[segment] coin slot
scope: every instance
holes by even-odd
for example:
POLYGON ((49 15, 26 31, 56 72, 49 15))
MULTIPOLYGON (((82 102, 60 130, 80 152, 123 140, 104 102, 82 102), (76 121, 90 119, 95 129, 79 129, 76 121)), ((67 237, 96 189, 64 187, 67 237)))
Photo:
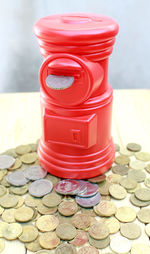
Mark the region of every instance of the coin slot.
POLYGON ((69 76, 55 75, 48 75, 46 79, 46 85, 50 88, 57 90, 67 89, 69 87, 74 83, 74 78, 73 76, 69 76))

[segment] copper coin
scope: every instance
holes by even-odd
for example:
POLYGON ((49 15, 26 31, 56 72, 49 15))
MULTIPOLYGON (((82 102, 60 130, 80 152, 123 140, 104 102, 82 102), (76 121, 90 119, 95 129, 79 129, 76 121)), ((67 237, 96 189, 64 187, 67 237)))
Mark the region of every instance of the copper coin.
POLYGON ((47 249, 53 249, 57 247, 60 243, 60 239, 57 236, 55 232, 45 232, 47 233, 42 233, 39 237, 39 242, 41 247, 47 249))
POLYGON ((56 229, 56 233, 59 238, 63 240, 72 240, 74 237, 75 239, 75 237, 77 233, 76 228, 72 225, 68 223, 61 223, 63 224, 59 224, 56 229))
POLYGON ((102 223, 98 222, 100 223, 98 223, 91 225, 89 229, 89 233, 92 238, 101 240, 104 239, 109 236, 109 230, 107 226, 102 223))
POLYGON ((76 196, 76 197, 75 199, 78 204, 83 207, 88 207, 86 208, 92 207, 96 205, 100 202, 101 197, 100 193, 96 193, 94 196, 86 197, 82 197, 76 196))
POLYGON ((107 181, 103 181, 105 182, 102 182, 98 184, 99 188, 98 190, 101 195, 108 196, 109 194, 109 188, 111 184, 111 183, 107 181))
POLYGON ((100 216, 109 217, 115 214, 117 209, 115 205, 115 204, 110 201, 102 200, 104 201, 101 201, 98 205, 94 207, 96 209, 94 209, 96 213, 100 216))
POLYGON ((106 179, 106 175, 101 175, 88 179, 89 182, 94 183, 98 183, 104 181, 106 179))
POLYGON ((64 243, 60 245, 56 248, 55 253, 56 254, 76 254, 77 253, 76 249, 73 245, 65 243, 64 243))
POLYGON ((59 204, 58 209, 59 213, 60 213, 65 216, 70 216, 74 214, 78 211, 78 206, 75 201, 70 201, 64 200, 59 204))
POLYGON ((60 181, 56 184, 55 189, 57 192, 65 195, 71 195, 73 192, 73 196, 74 195, 78 192, 80 185, 79 181, 76 180, 72 180, 66 179, 61 181, 60 181))
POLYGON ((99 254, 99 252, 95 247, 91 246, 84 246, 86 247, 82 247, 78 252, 78 254, 99 254))
POLYGON ((72 244, 79 247, 83 245, 87 242, 88 242, 88 236, 87 232, 86 232, 82 230, 78 230, 77 233, 77 234, 73 240, 71 241, 71 245, 72 244))
POLYGON ((108 236, 107 238, 100 240, 95 239, 90 236, 89 237, 89 241, 90 245, 91 245, 99 249, 103 249, 107 247, 109 245, 110 241, 110 237, 108 236))
POLYGON ((89 227, 91 222, 91 217, 87 214, 81 213, 83 214, 77 214, 72 217, 71 222, 76 228, 81 229, 85 229, 89 227))

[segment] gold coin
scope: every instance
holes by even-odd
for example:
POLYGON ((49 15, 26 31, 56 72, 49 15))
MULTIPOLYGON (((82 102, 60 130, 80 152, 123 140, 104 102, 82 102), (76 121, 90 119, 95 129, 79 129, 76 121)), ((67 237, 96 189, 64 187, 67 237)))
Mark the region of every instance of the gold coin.
POLYGON ((3 153, 1 154, 3 155, 7 155, 11 156, 15 158, 17 158, 18 155, 16 154, 15 149, 9 149, 3 153))
POLYGON ((146 223, 150 223, 150 209, 148 208, 143 208, 139 210, 137 214, 137 217, 140 222, 146 223))
POLYGON ((127 148, 121 148, 120 150, 120 154, 126 156, 130 156, 134 155, 134 152, 131 151, 126 149, 127 148))
POLYGON ((112 234, 117 233, 119 231, 120 227, 120 222, 114 217, 110 217, 106 218, 101 218, 100 222, 107 226, 109 230, 109 233, 112 234))
POLYGON ((45 178, 46 179, 52 182, 53 184, 54 187, 60 180, 61 179, 57 177, 53 175, 52 175, 49 173, 48 173, 45 178))
POLYGON ((136 198, 134 194, 133 193, 130 197, 130 202, 135 206, 140 207, 144 207, 150 205, 150 201, 142 201, 136 198))
POLYGON ((145 168, 146 168, 147 172, 150 173, 150 164, 147 164, 145 168))
POLYGON ((14 207, 17 208, 21 207, 24 203, 24 198, 20 196, 18 196, 18 202, 16 206, 14 207))
POLYGON ((2 239, 0 239, 0 254, 5 248, 5 241, 2 239))
POLYGON ((115 159, 115 162, 118 164, 122 165, 126 165, 129 164, 130 160, 129 157, 123 155, 119 155, 121 156, 117 156, 115 159))
POLYGON ((133 161, 131 161, 129 165, 132 169, 143 170, 145 167, 145 163, 141 161, 137 160, 133 161))
POLYGON ((141 188, 137 190, 136 190, 134 194, 136 197, 137 198, 142 201, 150 201, 150 190, 145 188, 141 188))
POLYGON ((150 177, 148 178, 146 178, 144 182, 145 186, 149 188, 150 188, 150 177))
POLYGON ((121 236, 117 236, 115 237, 111 240, 110 245, 111 250, 115 252, 116 253, 121 254, 125 254, 129 253, 129 252, 131 248, 131 244, 129 240, 121 236))
POLYGON ((115 205, 115 204, 110 201, 103 200, 105 201, 101 201, 97 206, 96 205, 94 211, 100 216, 109 217, 115 214, 117 209, 115 205))
POLYGON ((60 195, 54 192, 51 193, 46 195, 42 198, 42 202, 45 206, 50 207, 55 207, 60 204, 60 203, 62 199, 60 195))
POLYGON ((1 186, 2 185, 6 187, 9 187, 10 185, 7 180, 7 176, 4 176, 1 182, 1 186))
POLYGON ((27 222, 31 220, 34 214, 34 212, 32 208, 28 207, 21 207, 17 209, 16 208, 15 215, 15 219, 20 222, 27 222))
POLYGON ((101 200, 105 200, 110 201, 111 199, 109 195, 107 196, 105 196, 101 195, 101 200))
POLYGON ((0 214, 1 216, 4 211, 4 208, 0 206, 0 214))
POLYGON ((81 247, 83 248, 79 249, 78 254, 99 254, 99 252, 95 247, 91 246, 84 246, 86 247, 81 247))
POLYGON ((16 146, 15 152, 19 155, 23 155, 27 153, 31 152, 31 147, 28 145, 21 145, 17 147, 16 146))
POLYGON ((118 208, 116 213, 115 216, 119 221, 124 222, 133 222, 136 218, 136 213, 133 208, 129 207, 127 207, 123 206, 123 207, 118 208))
POLYGON ((41 203, 37 206, 37 208, 38 212, 43 215, 50 215, 56 213, 57 209, 57 205, 56 207, 52 207, 52 208, 47 207, 41 203))
POLYGON ((44 249, 37 251, 36 254, 55 254, 50 251, 45 249, 44 249))
POLYGON ((5 228, 6 226, 7 228, 8 223, 0 221, 0 237, 3 237, 3 231, 5 228))
POLYGON ((137 187, 137 182, 135 180, 128 177, 124 177, 126 178, 122 178, 120 182, 120 185, 124 187, 124 188, 128 190, 133 189, 137 187))
POLYGON ((37 152, 38 144, 36 143, 32 143, 28 145, 31 147, 31 152, 37 152))
POLYGON ((53 231, 58 226, 59 222, 58 218, 53 215, 45 215, 41 216, 36 222, 36 225, 39 230, 43 232, 53 231))
POLYGON ((3 233, 3 237, 8 240, 14 240, 16 239, 21 235, 22 231, 22 226, 18 223, 13 223, 9 224, 4 228, 3 233))
POLYGON ((25 205, 31 207, 36 207, 41 203, 41 199, 40 198, 36 198, 28 194, 25 198, 25 205))
POLYGON ((39 237, 39 242, 42 248, 49 249, 53 249, 57 247, 60 243, 60 240, 57 236, 55 232, 48 232, 41 234, 39 237))
POLYGON ((146 234, 150 237, 150 223, 145 226, 145 230, 146 234))
POLYGON ((107 226, 102 223, 98 222, 97 224, 94 224, 90 226, 89 230, 89 234, 92 238, 100 240, 104 239, 109 236, 109 230, 107 226))
POLYGON ((121 164, 114 166, 112 167, 112 171, 114 174, 118 174, 122 176, 127 175, 129 170, 128 166, 124 165, 119 165, 121 164))
POLYGON ((141 150, 141 145, 140 145, 136 143, 128 143, 127 145, 127 149, 131 151, 137 152, 141 150))
POLYGON ((105 196, 109 195, 109 188, 111 184, 111 183, 107 181, 104 181, 98 184, 99 188, 98 190, 100 194, 105 196))
POLYGON ((128 189, 127 192, 133 194, 131 193, 135 193, 135 191, 141 188, 141 184, 139 183, 138 182, 136 187, 132 189, 128 189))
POLYGON ((139 183, 144 181, 146 177, 146 173, 145 175, 144 171, 140 170, 131 169, 130 171, 129 169, 128 176, 129 178, 133 179, 138 182, 139 182, 139 183))
POLYGON ((71 221, 72 225, 79 229, 85 229, 89 227, 91 222, 91 218, 90 215, 83 213, 79 214, 75 214, 71 219, 71 221))
POLYGON ((12 193, 18 195, 24 195, 28 190, 28 185, 25 185, 21 187, 17 187, 11 186, 9 190, 11 194, 12 193))
POLYGON ((108 182, 116 184, 119 184, 122 178, 122 176, 118 174, 112 174, 108 176, 107 179, 108 182))
POLYGON ((131 250, 131 254, 143 254, 141 253, 145 254, 149 254, 150 252, 150 246, 146 244, 142 243, 138 243, 136 244, 133 246, 132 246, 131 250))
POLYGON ((32 225, 29 225, 25 226, 21 229, 23 229, 22 233, 19 237, 19 239, 20 241, 25 243, 27 242, 31 242, 35 240, 38 236, 38 232, 37 228, 32 225))
POLYGON ((5 186, 1 185, 0 186, 0 197, 4 196, 6 194, 7 190, 5 186))
POLYGON ((34 153, 28 153, 21 156, 20 159, 23 163, 27 164, 31 164, 37 160, 37 153, 33 152, 34 153))
POLYGON ((124 199, 127 195, 127 193, 124 187, 123 187, 118 184, 112 184, 109 188, 109 192, 112 197, 119 200, 124 199))
POLYGON ((18 202, 18 197, 14 195, 8 194, 5 195, 0 198, 0 205, 5 208, 11 208, 16 206, 18 202))
POLYGON ((25 247, 28 248, 26 249, 32 252, 36 252, 42 249, 41 248, 41 247, 39 243, 39 238, 38 238, 32 242, 28 243, 25 243, 25 247))
POLYGON ((22 165, 22 163, 20 159, 18 158, 17 157, 13 166, 8 169, 11 171, 13 171, 20 168, 22 165))
POLYGON ((144 152, 139 152, 135 154, 136 159, 147 162, 148 161, 150 161, 150 153, 144 152))
POLYGON ((139 238, 141 234, 141 229, 137 224, 133 223, 125 223, 121 225, 120 231, 122 235, 123 236, 131 240, 133 240, 139 238))
POLYGON ((120 146, 118 144, 114 143, 115 148, 116 152, 119 152, 120 148, 120 146))
POLYGON ((110 241, 110 237, 109 236, 106 238, 102 240, 98 240, 93 238, 90 236, 89 237, 89 241, 90 245, 91 245, 99 249, 103 249, 107 247, 109 245, 110 241))
POLYGON ((88 242, 88 236, 87 232, 86 232, 82 230, 78 230, 76 235, 74 239, 71 241, 69 242, 75 246, 79 247, 83 245, 88 242))
POLYGON ((74 201, 70 201, 64 200, 59 204, 58 209, 59 213, 60 213, 65 216, 70 216, 75 214, 78 210, 78 206, 76 202, 74 201))
POLYGON ((2 220, 8 223, 12 223, 15 222, 14 213, 15 213, 15 209, 11 208, 13 209, 6 209, 3 213, 1 219, 2 217, 2 220))
POLYGON ((61 223, 63 224, 59 224, 56 229, 56 233, 59 238, 63 240, 71 240, 76 237, 77 232, 76 228, 72 225, 68 223, 61 223))

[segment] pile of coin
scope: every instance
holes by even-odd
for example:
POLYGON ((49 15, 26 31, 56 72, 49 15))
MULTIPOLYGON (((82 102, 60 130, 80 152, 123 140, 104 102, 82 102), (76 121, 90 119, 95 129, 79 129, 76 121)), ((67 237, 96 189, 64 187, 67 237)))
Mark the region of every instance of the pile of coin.
POLYGON ((46 172, 40 165, 38 160, 37 151, 38 143, 34 144, 22 145, 4 152, 0 157, 0 244, 0 252, 7 248, 6 241, 15 241, 25 246, 26 253, 49 254, 111 254, 116 253, 121 254, 125 253, 138 254, 142 253, 146 254, 150 254, 150 242, 149 244, 150 231, 150 154, 146 152, 141 151, 142 147, 138 144, 134 143, 127 144, 126 148, 122 148, 116 143, 116 157, 111 169, 105 175, 101 175, 85 180, 81 180, 61 179, 46 172))
POLYGON ((68 180, 62 180, 57 183, 55 187, 56 192, 57 192, 64 195, 71 195, 75 196, 75 199, 76 203, 83 207, 88 207, 86 208, 92 207, 99 203, 100 201, 101 196, 99 192, 98 191, 98 185, 96 184, 91 183, 87 181, 81 180, 72 180, 66 179, 68 180))

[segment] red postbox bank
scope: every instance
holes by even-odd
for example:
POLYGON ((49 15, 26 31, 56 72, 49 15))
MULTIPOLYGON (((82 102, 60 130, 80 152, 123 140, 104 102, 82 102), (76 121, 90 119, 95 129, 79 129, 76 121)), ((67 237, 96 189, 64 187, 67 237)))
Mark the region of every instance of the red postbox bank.
POLYGON ((40 69, 41 99, 42 127, 42 135, 39 146, 38 152, 40 163, 46 170, 55 175, 62 178, 68 178, 81 179, 93 177, 104 173, 110 168, 114 159, 115 151, 111 135, 112 106, 113 92, 112 88, 108 83, 108 57, 112 52, 116 34, 118 33, 118 25, 113 19, 103 16, 87 14, 64 14, 62 15, 54 15, 42 18, 34 25, 34 31, 37 38, 41 53, 44 57, 44 61, 40 69))

